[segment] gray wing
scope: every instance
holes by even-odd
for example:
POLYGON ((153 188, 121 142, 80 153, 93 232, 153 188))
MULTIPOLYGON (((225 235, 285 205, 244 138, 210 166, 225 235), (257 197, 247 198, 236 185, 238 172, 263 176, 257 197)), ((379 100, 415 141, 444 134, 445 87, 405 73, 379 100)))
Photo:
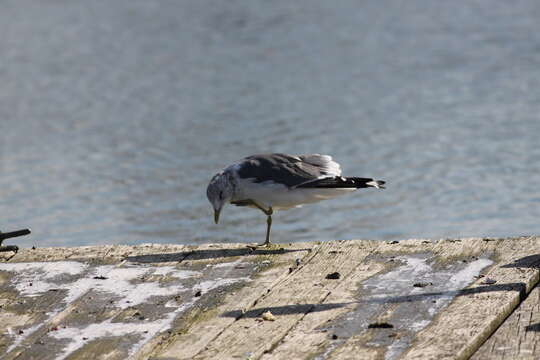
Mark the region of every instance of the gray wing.
POLYGON ((275 153, 273 154, 260 154, 247 157, 238 164, 237 171, 239 177, 245 179, 250 179, 257 183, 272 181, 277 183, 281 183, 289 187, 296 186, 303 183, 330 176, 339 176, 341 172, 339 165, 333 161, 331 157, 327 155, 312 154, 306 155, 291 155, 275 153))

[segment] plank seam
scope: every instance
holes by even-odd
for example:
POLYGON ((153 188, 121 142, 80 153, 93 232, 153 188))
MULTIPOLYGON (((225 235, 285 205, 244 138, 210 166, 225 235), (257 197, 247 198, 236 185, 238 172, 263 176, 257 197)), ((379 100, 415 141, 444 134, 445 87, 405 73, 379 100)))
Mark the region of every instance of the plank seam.
MULTIPOLYGON (((280 344, 292 330, 300 324, 308 314, 312 313, 315 307, 322 304, 327 300, 334 290, 340 286, 341 282, 334 285, 331 289, 327 290, 327 294, 316 304, 313 305, 285 332, 281 338, 271 345, 270 349, 263 352, 263 355, 270 353, 277 348, 280 344)), ((364 265, 362 260, 345 275, 343 280, 348 277, 353 275, 356 270, 360 267, 364 265)), ((367 259, 371 255, 373 254, 380 248, 381 244, 375 245, 364 258, 363 260, 367 259)))
MULTIPOLYGON (((309 309, 309 310, 304 313, 303 316, 298 319, 295 323, 291 325, 283 335, 281 338, 276 341, 271 345, 270 349, 264 351, 262 355, 267 354, 272 352, 295 327, 309 314, 313 311, 316 305, 314 303, 309 309)), ((331 295, 332 291, 328 291, 324 298, 322 299, 321 300, 318 304, 323 304, 326 299, 331 295)))
POLYGON ((540 272, 538 269, 532 279, 528 292, 526 288, 520 292, 518 301, 516 303, 500 321, 488 335, 476 342, 476 348, 471 349, 469 356, 464 353, 465 359, 469 359, 490 339, 492 335, 496 333, 497 331, 518 308, 522 304, 532 291, 539 283, 540 279, 540 272))
MULTIPOLYGON (((287 273, 275 282, 269 286, 269 291, 265 292, 252 302, 246 309, 247 311, 257 305, 256 304, 270 294, 273 288, 274 288, 280 284, 292 275, 295 271, 293 272, 287 273)), ((207 342, 207 345, 211 343, 220 336, 237 321, 244 317, 244 314, 240 314, 239 316, 235 318, 232 322, 219 331, 214 337, 207 342)), ((322 246, 318 246, 315 250, 312 250, 305 255, 302 260, 310 255, 312 255, 306 262, 302 261, 302 267, 310 262, 314 258, 316 254, 318 254, 322 246)), ((193 357, 197 357, 201 352, 205 351, 205 348, 200 349, 193 357)))

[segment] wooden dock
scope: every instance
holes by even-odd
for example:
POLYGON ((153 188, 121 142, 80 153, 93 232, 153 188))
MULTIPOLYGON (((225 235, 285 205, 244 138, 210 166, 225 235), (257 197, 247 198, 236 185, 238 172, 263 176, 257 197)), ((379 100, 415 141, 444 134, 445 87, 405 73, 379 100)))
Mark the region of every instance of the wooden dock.
POLYGON ((322 243, 281 244, 268 249, 249 250, 243 243, 196 246, 158 245, 23 249, 16 254, 0 253, 0 359, 274 359, 540 359, 540 292, 538 288, 540 260, 538 236, 500 239, 477 239, 409 240, 397 242, 363 241, 334 241, 322 243))

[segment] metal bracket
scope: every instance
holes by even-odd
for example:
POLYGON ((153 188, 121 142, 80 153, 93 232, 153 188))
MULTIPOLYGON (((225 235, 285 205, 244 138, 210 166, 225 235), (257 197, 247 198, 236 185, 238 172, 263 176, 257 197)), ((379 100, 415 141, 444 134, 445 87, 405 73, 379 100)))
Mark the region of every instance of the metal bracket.
POLYGON ((20 229, 22 230, 11 231, 13 232, 2 233, 0 230, 0 252, 3 252, 12 251, 16 253, 19 249, 18 246, 14 245, 8 245, 2 246, 2 242, 7 239, 10 238, 27 235, 31 233, 30 229, 20 229))

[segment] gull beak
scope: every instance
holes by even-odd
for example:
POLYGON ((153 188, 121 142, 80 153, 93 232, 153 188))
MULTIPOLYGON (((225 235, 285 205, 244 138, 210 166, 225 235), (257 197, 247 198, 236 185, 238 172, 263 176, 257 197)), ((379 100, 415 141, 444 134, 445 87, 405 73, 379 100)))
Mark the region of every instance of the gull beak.
POLYGON ((218 224, 219 220, 220 212, 222 210, 215 210, 214 213, 214 219, 216 224, 218 224))

